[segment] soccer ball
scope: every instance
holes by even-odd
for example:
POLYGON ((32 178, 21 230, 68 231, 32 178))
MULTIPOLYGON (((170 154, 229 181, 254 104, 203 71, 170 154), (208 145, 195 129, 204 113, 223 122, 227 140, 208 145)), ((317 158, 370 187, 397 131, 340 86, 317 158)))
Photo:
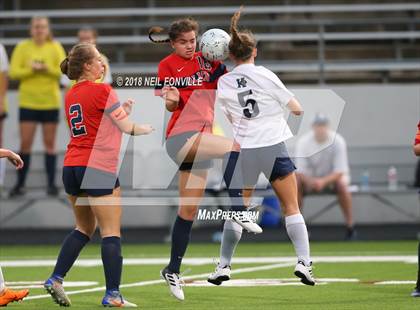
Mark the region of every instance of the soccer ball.
POLYGON ((225 60, 228 56, 229 52, 228 48, 230 37, 228 33, 221 29, 213 28, 215 29, 210 29, 205 32, 202 36, 200 42, 199 47, 204 57, 205 58, 210 61, 221 60, 225 60))

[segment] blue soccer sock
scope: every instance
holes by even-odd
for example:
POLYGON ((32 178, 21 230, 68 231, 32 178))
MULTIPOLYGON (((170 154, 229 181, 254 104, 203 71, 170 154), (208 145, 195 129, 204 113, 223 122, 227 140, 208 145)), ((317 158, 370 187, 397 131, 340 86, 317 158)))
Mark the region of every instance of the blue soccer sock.
POLYGON ((25 186, 26 179, 28 171, 29 171, 31 160, 31 155, 29 152, 28 154, 24 153, 20 153, 20 155, 23 161, 24 161, 24 165, 23 168, 18 170, 17 173, 17 180, 16 187, 20 188, 25 186))
POLYGON ((73 230, 65 239, 62 245, 55 267, 53 272, 52 277, 59 279, 63 279, 67 273, 73 265, 80 253, 84 246, 88 243, 90 239, 88 236, 77 230, 73 230))
POLYGON ((54 154, 48 154, 46 153, 44 158, 47 175, 47 182, 49 187, 51 187, 55 186, 56 165, 56 160, 57 156, 54 154))
POLYGON ((224 155, 223 162, 223 169, 224 173, 223 178, 226 184, 229 196, 231 199, 231 210, 236 211, 247 211, 242 201, 242 195, 243 183, 241 169, 239 152, 232 151, 224 155))
POLYGON ((180 273, 180 267, 187 248, 190 240, 191 231, 193 223, 193 221, 185 220, 178 216, 177 217, 173 228, 172 235, 172 239, 171 256, 170 261, 168 267, 169 271, 176 273, 180 273))
POLYGON ((122 265, 123 259, 121 255, 121 241, 120 237, 114 236, 109 237, 102 238, 102 243, 101 252, 104 271, 106 282, 106 288, 107 292, 115 291, 119 291, 120 281, 121 283, 122 265))

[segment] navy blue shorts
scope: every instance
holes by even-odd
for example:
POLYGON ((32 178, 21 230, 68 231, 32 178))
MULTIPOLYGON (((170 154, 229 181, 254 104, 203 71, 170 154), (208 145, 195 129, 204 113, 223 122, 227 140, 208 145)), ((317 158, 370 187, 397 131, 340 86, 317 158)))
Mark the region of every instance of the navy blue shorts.
POLYGON ((182 148, 189 139, 197 133, 197 131, 191 131, 172 136, 169 137, 166 142, 166 149, 168 154, 173 161, 179 166, 179 170, 184 171, 188 171, 194 169, 207 169, 212 168, 213 164, 212 160, 199 161, 195 162, 185 162, 180 163, 177 159, 177 155, 182 148))
POLYGON ((296 168, 293 162, 289 157, 285 144, 284 142, 271 146, 258 148, 244 149, 241 150, 242 169, 243 180, 246 187, 252 187, 256 185, 261 171, 265 175, 270 182, 272 182, 278 178, 284 177, 296 170, 296 168))
POLYGON ((27 121, 41 123, 58 123, 59 121, 59 109, 45 110, 39 110, 20 108, 19 111, 19 121, 22 122, 27 121))
POLYGON ((77 196, 84 194, 95 197, 103 196, 112 194, 114 189, 120 187, 119 181, 117 176, 111 173, 96 169, 82 166, 65 166, 63 169, 63 173, 62 177, 65 190, 67 194, 77 196))

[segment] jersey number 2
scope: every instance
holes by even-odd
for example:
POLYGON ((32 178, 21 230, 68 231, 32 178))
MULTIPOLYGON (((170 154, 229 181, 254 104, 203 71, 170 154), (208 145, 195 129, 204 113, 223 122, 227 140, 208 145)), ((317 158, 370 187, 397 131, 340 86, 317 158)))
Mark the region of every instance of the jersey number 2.
POLYGON ((240 104, 244 109, 243 108, 243 113, 245 117, 250 118, 256 117, 259 113, 259 109, 256 100, 250 98, 246 100, 245 101, 245 96, 251 95, 253 94, 252 90, 249 90, 238 93, 238 99, 240 104))
POLYGON ((81 105, 77 103, 70 106, 69 112, 70 117, 70 121, 72 136, 75 137, 81 136, 87 134, 86 127, 83 123, 83 116, 82 109, 81 105))

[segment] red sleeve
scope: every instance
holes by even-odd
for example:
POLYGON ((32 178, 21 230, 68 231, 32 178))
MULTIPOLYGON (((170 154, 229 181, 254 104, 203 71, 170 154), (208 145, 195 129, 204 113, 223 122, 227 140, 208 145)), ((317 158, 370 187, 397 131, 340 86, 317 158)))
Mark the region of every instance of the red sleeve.
POLYGON ((104 111, 108 114, 112 112, 116 109, 121 106, 116 93, 112 87, 110 85, 106 84, 98 84, 99 88, 97 100, 95 100, 95 104, 98 110, 103 111, 104 111))
POLYGON ((166 77, 171 77, 172 75, 170 68, 170 67, 167 61, 162 61, 159 63, 158 70, 158 78, 159 82, 155 89, 155 95, 157 96, 161 96, 161 89, 162 89, 164 85, 164 81, 166 77))
POLYGON ((420 144, 420 121, 418 125, 418 130, 416 136, 415 135, 415 140, 414 145, 420 144))
POLYGON ((167 61, 162 61, 159 63, 158 70, 158 75, 159 81, 164 81, 165 77, 171 77, 172 75, 170 68, 170 67, 167 61))

